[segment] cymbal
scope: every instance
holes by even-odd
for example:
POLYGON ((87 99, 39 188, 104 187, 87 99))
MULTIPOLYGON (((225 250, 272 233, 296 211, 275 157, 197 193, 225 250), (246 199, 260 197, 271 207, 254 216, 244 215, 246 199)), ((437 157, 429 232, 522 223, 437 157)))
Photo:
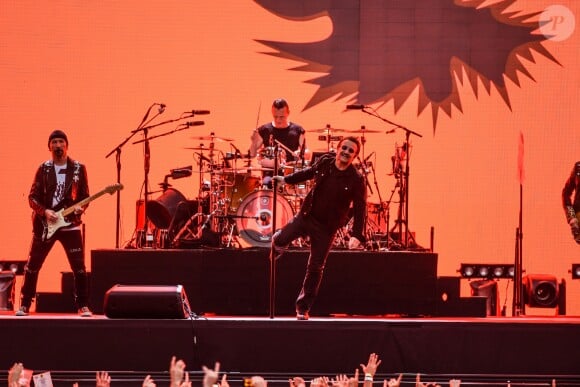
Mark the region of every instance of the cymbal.
POLYGON ((378 133, 382 132, 378 130, 366 129, 361 128, 361 129, 354 130, 350 130, 347 132, 352 133, 378 133))
POLYGON ((326 128, 306 130, 308 131, 306 132, 326 133, 339 132, 346 132, 349 130, 329 127, 324 127, 326 128))
POLYGON ((223 142, 230 142, 234 140, 230 138, 219 137, 217 136, 213 136, 209 135, 211 136, 203 136, 189 137, 196 140, 201 140, 206 141, 204 140, 223 142))
POLYGON ((250 173, 253 171, 271 171, 275 170, 272 168, 260 168, 256 167, 256 168, 252 167, 248 167, 246 168, 236 168, 238 169, 232 168, 224 168, 218 171, 216 171, 217 174, 226 173, 245 174, 250 173))

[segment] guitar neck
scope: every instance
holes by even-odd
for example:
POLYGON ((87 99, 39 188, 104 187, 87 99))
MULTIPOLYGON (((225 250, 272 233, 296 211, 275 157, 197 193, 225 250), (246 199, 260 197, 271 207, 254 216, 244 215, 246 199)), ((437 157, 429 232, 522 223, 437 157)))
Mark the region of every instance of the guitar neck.
POLYGON ((62 213, 63 217, 65 217, 69 215, 74 212, 74 208, 77 206, 83 207, 92 201, 107 193, 108 189, 103 189, 95 194, 80 201, 73 206, 64 209, 62 213))

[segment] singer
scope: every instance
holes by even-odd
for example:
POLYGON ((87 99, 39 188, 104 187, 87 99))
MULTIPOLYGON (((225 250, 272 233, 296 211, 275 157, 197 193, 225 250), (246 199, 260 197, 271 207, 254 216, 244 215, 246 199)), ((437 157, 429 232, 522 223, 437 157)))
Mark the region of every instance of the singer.
POLYGON ((273 249, 282 252, 295 238, 310 236, 310 253, 302 288, 296 301, 297 320, 307 320, 312 306, 317 295, 328 255, 338 229, 346 224, 351 203, 354 211, 353 235, 348 242, 349 249, 358 249, 365 240, 363 230, 366 211, 366 189, 364 179, 352 164, 360 150, 360 142, 356 137, 350 136, 340 140, 337 152, 324 154, 311 166, 288 175, 273 177, 277 182, 295 184, 314 178, 313 187, 307 195, 297 215, 281 229, 276 231, 272 237, 273 249))
MULTIPOLYGON (((279 165, 283 166, 287 162, 296 162, 299 158, 300 149, 304 148, 305 144, 305 131, 302 126, 289 121, 290 109, 286 99, 278 98, 273 101, 271 109, 273 120, 255 129, 252 134, 249 152, 251 158, 258 156, 259 163, 261 167, 270 169, 274 167, 275 151, 276 140, 284 146, 279 151, 278 157, 279 165)), ((273 173, 264 172, 264 177, 273 175, 273 173)))
POLYGON ((565 213, 567 223, 568 223, 571 229, 572 235, 576 243, 580 244, 580 227, 579 223, 580 211, 580 161, 577 161, 574 166, 570 175, 564 185, 562 192, 562 202, 565 213))

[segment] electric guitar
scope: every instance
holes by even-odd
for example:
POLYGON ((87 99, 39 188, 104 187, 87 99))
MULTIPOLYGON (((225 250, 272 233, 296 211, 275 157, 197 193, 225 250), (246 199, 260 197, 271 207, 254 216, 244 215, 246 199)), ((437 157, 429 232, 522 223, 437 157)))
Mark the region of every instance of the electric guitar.
POLYGON ((76 206, 82 207, 86 205, 92 201, 100 197, 106 193, 112 194, 124 188, 122 184, 116 183, 117 184, 110 185, 95 194, 80 201, 73 206, 67 207, 69 208, 64 208, 56 212, 58 219, 54 221, 50 221, 46 220, 44 225, 43 238, 44 241, 49 240, 60 228, 65 227, 70 225, 72 223, 65 220, 66 217, 74 212, 76 206))

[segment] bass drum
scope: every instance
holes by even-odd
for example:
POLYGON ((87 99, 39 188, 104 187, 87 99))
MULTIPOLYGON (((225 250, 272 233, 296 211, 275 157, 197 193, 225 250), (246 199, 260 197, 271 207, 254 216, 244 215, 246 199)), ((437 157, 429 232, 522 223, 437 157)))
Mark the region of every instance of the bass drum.
POLYGON ((147 201, 146 210, 148 219, 154 224, 156 228, 163 229, 168 229, 174 216, 178 206, 182 202, 186 202, 187 200, 184 195, 177 190, 169 187, 163 194, 154 200, 147 201))
MULTIPOLYGON (((252 246, 263 247, 270 247, 272 234, 272 220, 274 205, 274 196, 272 190, 258 190, 247 195, 238 208, 237 212, 236 223, 239 234, 241 238, 252 246)), ((290 221, 295 214, 290 204, 282 195, 278 194, 276 200, 276 229, 279 229, 290 221)))

